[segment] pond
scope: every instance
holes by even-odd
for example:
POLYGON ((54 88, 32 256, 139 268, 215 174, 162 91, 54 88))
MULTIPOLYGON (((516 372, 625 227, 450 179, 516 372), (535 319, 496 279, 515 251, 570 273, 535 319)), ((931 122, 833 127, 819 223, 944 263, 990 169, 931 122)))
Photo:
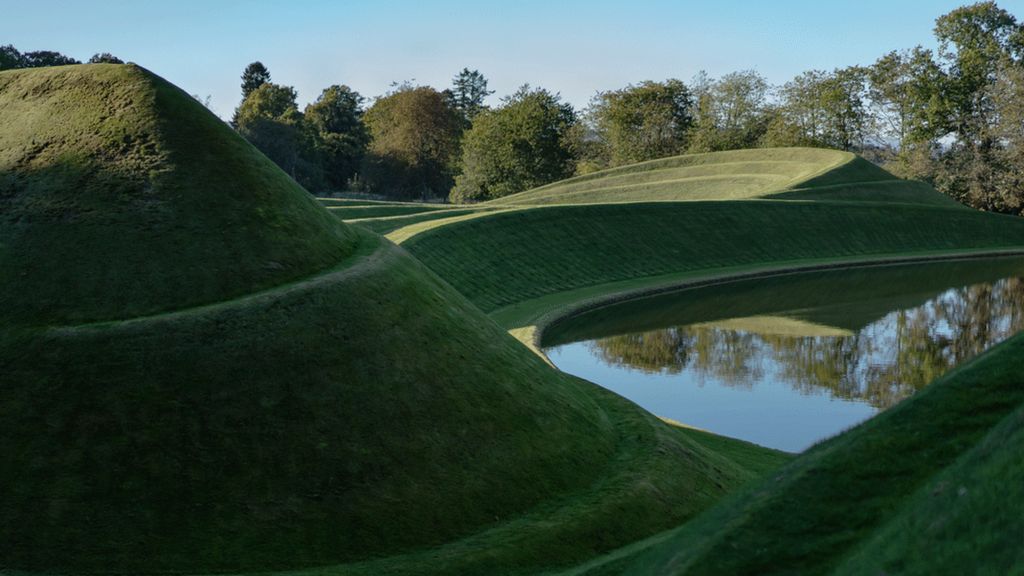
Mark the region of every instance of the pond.
POLYGON ((720 434, 787 451, 802 451, 817 442, 838 433, 907 398, 940 375, 1024 328, 1024 258, 991 259, 873 267, 785 275, 677 291, 610 305, 568 319, 551 327, 544 335, 544 351, 558 368, 606 387, 659 416, 720 434))

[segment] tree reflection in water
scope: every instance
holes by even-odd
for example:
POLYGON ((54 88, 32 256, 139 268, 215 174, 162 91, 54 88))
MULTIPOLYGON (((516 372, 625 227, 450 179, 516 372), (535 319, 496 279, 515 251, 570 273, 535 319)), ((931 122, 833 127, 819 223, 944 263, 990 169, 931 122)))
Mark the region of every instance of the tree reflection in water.
MULTIPOLYGON (((749 388, 764 377, 767 363, 775 364, 778 377, 803 394, 829 393, 836 398, 865 402, 878 409, 889 408, 945 372, 1024 328, 1024 282, 1019 278, 1008 278, 994 282, 949 289, 917 307, 895 311, 855 331, 842 331, 815 323, 816 308, 780 312, 769 319, 760 316, 757 322, 728 322, 680 326, 598 339, 591 343, 592 351, 608 364, 629 367, 651 373, 677 374, 689 368, 701 379, 712 377, 731 387, 749 388), (793 326, 804 326, 803 336, 793 326)), ((828 317, 835 317, 835 308, 828 310, 828 317)))

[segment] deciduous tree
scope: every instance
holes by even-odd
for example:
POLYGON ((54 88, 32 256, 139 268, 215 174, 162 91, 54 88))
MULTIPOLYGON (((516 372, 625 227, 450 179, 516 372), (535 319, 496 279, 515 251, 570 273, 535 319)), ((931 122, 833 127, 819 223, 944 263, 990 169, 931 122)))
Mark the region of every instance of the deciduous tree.
POLYGON ((88 61, 88 63, 93 64, 100 63, 121 64, 125 63, 122 60, 112 54, 104 52, 106 53, 97 53, 92 56, 88 61))
POLYGON ((344 189, 357 172, 365 154, 369 140, 369 134, 362 120, 362 106, 364 99, 360 94, 343 85, 333 85, 324 90, 315 102, 307 106, 304 113, 307 126, 316 133, 316 145, 319 150, 325 177, 329 185, 336 190, 344 189))
POLYGON ((67 65, 80 64, 81 62, 75 59, 55 51, 35 51, 31 52, 26 52, 22 54, 22 67, 29 68, 67 65))
POLYGON ((370 136, 370 143, 363 164, 362 176, 372 192, 388 196, 406 198, 426 198, 446 195, 452 186, 458 158, 462 119, 441 93, 431 87, 403 85, 393 92, 376 100, 363 117, 370 136))
POLYGON ((608 149, 608 156, 613 166, 680 154, 685 150, 693 121, 694 103, 690 92, 682 80, 670 79, 663 82, 647 81, 618 90, 599 93, 594 99, 588 114, 597 134, 608 149))
POLYGON ((295 88, 266 83, 253 90, 236 111, 237 126, 239 133, 307 189, 316 190, 323 186, 323 177, 312 133, 306 128, 302 114, 297 109, 295 88))
POLYGON ((513 95, 504 99, 499 108, 481 113, 465 136, 463 147, 463 172, 458 177, 450 198, 456 202, 483 200, 509 195, 570 176, 574 171, 570 134, 577 119, 571 106, 561 101, 559 96, 545 90, 523 86, 513 95))
POLYGON ((692 153, 755 147, 766 130, 769 119, 767 101, 769 86, 765 78, 754 70, 729 73, 717 80, 710 80, 705 76, 697 81, 694 89, 697 99, 696 127, 690 146, 692 153))

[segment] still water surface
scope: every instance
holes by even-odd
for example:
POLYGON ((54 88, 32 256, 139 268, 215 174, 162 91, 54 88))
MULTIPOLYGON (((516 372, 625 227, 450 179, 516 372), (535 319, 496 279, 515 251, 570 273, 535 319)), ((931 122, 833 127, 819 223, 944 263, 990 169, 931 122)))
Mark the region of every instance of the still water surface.
POLYGON ((546 354, 561 370, 591 380, 633 401, 658 415, 721 434, 788 451, 800 451, 856 424, 910 396, 938 376, 1024 328, 1024 258, 982 260, 868 268, 790 275, 688 290, 616 304, 573 318, 547 331, 544 344, 546 354))

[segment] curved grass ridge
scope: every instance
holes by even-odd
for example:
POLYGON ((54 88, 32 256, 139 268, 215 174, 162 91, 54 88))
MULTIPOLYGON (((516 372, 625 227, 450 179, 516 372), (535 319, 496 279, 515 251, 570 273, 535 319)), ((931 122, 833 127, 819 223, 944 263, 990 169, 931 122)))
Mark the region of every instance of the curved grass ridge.
POLYGON ((348 227, 329 216, 303 189, 190 96, 147 71, 134 65, 89 65, 0 72, 0 276, 5 283, 0 325, 67 324, 138 316, 219 301, 305 277, 330 267, 354 251, 356 237, 348 227))
POLYGON ((614 395, 550 369, 398 249, 367 239, 357 260, 329 275, 240 300, 137 320, 9 334, 0 343, 7 381, 0 417, 4 427, 0 447, 12 465, 0 472, 0 483, 18 496, 0 503, 0 554, 10 566, 62 569, 151 571, 267 569, 332 564, 380 554, 389 560, 338 566, 329 573, 376 573, 383 568, 420 573, 486 573, 518 564, 529 571, 581 560, 596 550, 608 550, 694 514, 728 491, 781 461, 784 456, 747 445, 708 438, 697 432, 671 429, 614 395), (415 548, 453 541, 451 557, 415 548), (103 384, 83 397, 75 390, 84 383, 103 384), (62 437, 75 438, 71 462, 62 437), (42 502, 50 502, 47 516, 36 513, 42 502), (301 368, 316 357, 315 371, 301 368))
POLYGON ((402 245, 487 313, 552 294, 642 279, 727 268, 794 265, 800 261, 965 250, 989 250, 1024 246, 1024 220, 966 210, 921 206, 908 209, 898 205, 852 203, 731 201, 727 202, 659 203, 546 207, 463 217, 408 238, 402 245))
POLYGON ((3 388, 0 406, 0 563, 4 568, 63 573, 220 572, 311 569, 315 573, 534 573, 578 562, 689 518, 732 489, 788 459, 778 452, 667 425, 623 399, 552 369, 404 251, 371 234, 344 226, 234 133, 179 90, 136 66, 91 65, 0 74, 0 111, 16 120, 0 126, 4 214, 0 218, 0 300, 5 304, 0 343, 3 388))
MULTIPOLYGON (((880 184, 904 182, 852 153, 816 148, 768 148, 687 155, 655 160, 601 171, 565 180, 485 203, 489 205, 533 205, 611 203, 646 201, 685 201, 747 199, 766 197, 786 198, 785 192, 810 189, 821 190, 834 185, 869 189, 880 184)), ((941 195, 903 192, 895 201, 914 202, 943 202, 941 195)))

